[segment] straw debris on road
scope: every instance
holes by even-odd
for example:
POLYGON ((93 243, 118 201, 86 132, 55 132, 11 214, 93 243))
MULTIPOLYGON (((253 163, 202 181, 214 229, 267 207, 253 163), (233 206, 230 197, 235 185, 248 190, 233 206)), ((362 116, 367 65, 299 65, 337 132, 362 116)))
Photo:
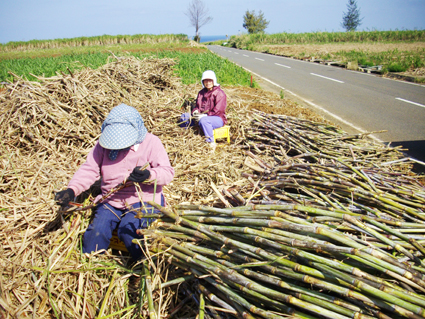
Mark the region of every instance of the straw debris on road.
POLYGON ((181 113, 188 111, 201 85, 183 86, 173 74, 174 60, 111 56, 110 62, 97 70, 88 69, 31 82, 18 78, 0 93, 1 178, 0 317, 9 318, 35 317, 40 318, 121 318, 126 316, 190 318, 203 313, 211 317, 284 317, 289 314, 303 318, 360 318, 397 316, 413 318, 424 317, 424 222, 425 192, 420 177, 410 172, 412 164, 400 151, 372 142, 365 136, 348 135, 304 109, 271 93, 252 88, 224 87, 228 100, 228 114, 232 141, 230 145, 223 143, 212 153, 197 129, 182 129, 176 124, 181 113), (70 214, 59 213, 53 199, 54 192, 63 189, 99 136, 101 124, 111 108, 124 102, 139 109, 148 131, 161 138, 176 172, 175 179, 164 189, 168 207, 140 243, 146 254, 146 263, 132 266, 126 253, 109 250, 106 254, 83 255, 80 250, 81 236, 90 222, 91 210, 70 214))

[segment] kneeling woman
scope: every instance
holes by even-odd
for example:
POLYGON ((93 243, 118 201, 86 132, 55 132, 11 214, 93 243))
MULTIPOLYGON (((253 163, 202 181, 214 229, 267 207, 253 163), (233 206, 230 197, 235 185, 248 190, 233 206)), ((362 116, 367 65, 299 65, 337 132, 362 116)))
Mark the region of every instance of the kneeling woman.
POLYGON ((163 186, 171 182, 174 176, 174 172, 163 144, 157 136, 147 132, 142 118, 136 109, 123 103, 113 108, 103 123, 99 140, 89 153, 86 160, 71 179, 66 190, 61 191, 56 194, 55 199, 61 206, 66 206, 78 195, 89 188, 94 182, 101 178, 101 188, 102 194, 96 198, 95 202, 123 181, 131 181, 139 184, 143 194, 138 193, 135 185, 131 185, 118 191, 97 205, 95 217, 84 234, 83 243, 83 252, 87 253, 107 249, 109 246, 113 230, 117 228, 118 237, 122 240, 134 260, 142 258, 142 251, 138 245, 131 241, 135 238, 143 238, 136 233, 137 229, 146 228, 149 222, 144 219, 137 219, 135 209, 142 207, 151 207, 147 211, 152 213, 153 209, 146 201, 153 201, 164 206, 165 202, 162 190, 163 186), (148 164, 147 168, 143 170, 144 164, 148 164))

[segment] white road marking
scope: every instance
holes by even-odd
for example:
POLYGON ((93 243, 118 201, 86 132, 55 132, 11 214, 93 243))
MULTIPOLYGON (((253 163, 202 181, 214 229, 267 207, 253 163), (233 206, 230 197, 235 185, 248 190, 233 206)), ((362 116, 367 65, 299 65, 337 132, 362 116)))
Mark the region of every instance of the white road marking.
POLYGON ((243 56, 248 57, 250 56, 243 54, 243 56))
POLYGON ((235 54, 239 54, 240 53, 234 52, 235 54))
POLYGON ((263 61, 265 60, 258 58, 254 58, 261 61, 263 61))
POLYGON ((398 100, 408 103, 422 107, 424 107, 425 109, 425 105, 411 101, 404 99, 400 98, 396 98, 396 100, 398 100))
MULTIPOLYGON (((235 62, 233 62, 249 72, 264 80, 297 97, 316 108, 347 125, 350 126, 356 130, 361 133, 367 133, 369 132, 353 124, 332 113, 321 107, 299 96, 291 91, 286 89, 283 87, 260 75, 253 72, 249 69, 240 65, 235 62)), ((415 83, 398 80, 387 78, 382 78, 390 81, 396 81, 419 86, 424 86, 421 84, 415 83)), ((422 107, 425 107, 424 105, 414 102, 400 98, 396 98, 396 99, 422 107)), ((367 135, 372 138, 378 142, 383 143, 383 141, 371 133, 370 135, 367 135)), ((338 82, 344 83, 344 82, 331 78, 327 78, 327 79, 338 82)), ((310 62, 300 60, 296 60, 297 62, 310 63, 310 62)), ((369 76, 373 76, 375 75, 364 73, 359 74, 369 76)), ((311 73, 313 75, 321 77, 326 78, 326 77, 311 73)), ((284 57, 278 57, 284 60, 289 59, 284 57)), ((359 73, 356 71, 349 71, 357 74, 359 73)))
POLYGON ((284 65, 277 63, 274 64, 280 66, 287 68, 291 68, 292 67, 284 65))
MULTIPOLYGON (((385 78, 385 77, 381 79, 383 79, 389 81, 395 81, 400 82, 406 84, 412 85, 419 86, 423 87, 424 85, 420 83, 408 82, 402 80, 398 80, 393 78, 385 78)), ((312 63, 312 62, 301 60, 289 58, 281 56, 275 56, 275 57, 286 60, 290 59, 293 61, 299 62, 302 63, 312 63)), ((358 71, 350 70, 346 70, 346 71, 362 75, 364 76, 375 77, 375 75, 374 74, 361 72, 359 73, 358 71)), ((323 67, 334 68, 333 66, 325 65, 319 65, 323 67)), ((225 51, 226 51, 226 49, 222 49, 225 51)), ((252 53, 256 53, 258 52, 254 52, 252 53)))
MULTIPOLYGON (((245 69, 249 72, 266 81, 274 85, 300 99, 314 107, 327 114, 332 117, 348 126, 349 126, 361 133, 368 133, 368 132, 359 127, 358 127, 350 122, 345 120, 337 115, 330 112, 322 107, 307 100, 292 92, 264 77, 257 74, 246 68, 242 66, 241 67, 245 69)), ((368 136, 370 137, 377 141, 383 143, 383 141, 372 134, 368 136)))
POLYGON ((309 73, 312 75, 326 79, 340 83, 344 83, 345 82, 341 81, 331 78, 320 75, 313 73, 309 73))

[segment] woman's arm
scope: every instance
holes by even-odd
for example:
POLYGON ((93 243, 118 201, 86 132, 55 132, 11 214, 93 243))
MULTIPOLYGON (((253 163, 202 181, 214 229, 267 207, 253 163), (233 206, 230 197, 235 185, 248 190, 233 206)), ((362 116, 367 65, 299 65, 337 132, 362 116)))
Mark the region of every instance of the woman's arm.
POLYGON ((152 136, 150 151, 150 157, 148 160, 150 167, 147 169, 150 171, 150 175, 149 180, 153 181, 156 180, 157 185, 163 186, 170 183, 174 177, 175 172, 173 168, 170 163, 168 155, 160 139, 156 136, 152 136))
POLYGON ((201 93, 201 90, 200 92, 199 91, 196 99, 196 103, 194 107, 191 111, 192 116, 194 112, 197 111, 199 112, 201 104, 202 96, 200 93, 201 93))
POLYGON ((220 116, 220 114, 225 114, 225 112, 227 105, 227 97, 225 93, 220 89, 219 89, 212 102, 212 106, 209 112, 208 111, 208 115, 213 116, 220 116))
POLYGON ((91 185, 100 178, 100 166, 102 162, 103 156, 103 151, 101 146, 97 143, 87 156, 85 163, 83 163, 73 176, 68 185, 68 188, 70 188, 74 191, 76 196, 80 194, 84 191, 90 188, 91 185))

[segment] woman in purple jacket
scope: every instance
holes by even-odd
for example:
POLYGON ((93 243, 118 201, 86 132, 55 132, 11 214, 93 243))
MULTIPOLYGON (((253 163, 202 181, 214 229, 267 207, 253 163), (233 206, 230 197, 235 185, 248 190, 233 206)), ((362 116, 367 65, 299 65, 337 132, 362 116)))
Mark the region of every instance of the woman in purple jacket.
POLYGON ((95 217, 85 232, 83 240, 83 253, 89 253, 108 248, 113 230, 117 228, 118 237, 122 240, 134 260, 142 258, 142 252, 139 246, 131 241, 135 238, 143 238, 136 233, 137 229, 146 228, 151 220, 135 218, 134 210, 143 207, 143 212, 153 213, 153 208, 145 202, 153 201, 164 206, 165 202, 162 190, 163 186, 171 182, 174 176, 174 172, 163 144, 157 136, 147 132, 142 118, 136 109, 125 104, 121 104, 113 108, 103 123, 99 140, 89 153, 86 160, 73 176, 66 189, 57 193, 54 198, 62 207, 66 207, 77 196, 87 189, 101 177, 101 194, 95 200, 97 204, 95 217), (130 185, 120 190, 98 203, 102 196, 121 183, 131 181, 130 185), (141 192, 137 192, 135 184, 139 184, 141 192), (143 169, 145 163, 149 165, 143 169))
POLYGON ((212 147, 216 147, 213 138, 213 130, 224 126, 227 122, 227 118, 225 112, 227 105, 227 96, 221 88, 217 81, 215 73, 210 70, 203 72, 201 81, 203 89, 199 91, 196 101, 196 106, 192 109, 191 113, 183 113, 180 119, 180 126, 185 127, 191 126, 197 124, 202 130, 206 138, 206 141, 209 142, 212 147), (191 121, 192 118, 195 121, 191 121))

